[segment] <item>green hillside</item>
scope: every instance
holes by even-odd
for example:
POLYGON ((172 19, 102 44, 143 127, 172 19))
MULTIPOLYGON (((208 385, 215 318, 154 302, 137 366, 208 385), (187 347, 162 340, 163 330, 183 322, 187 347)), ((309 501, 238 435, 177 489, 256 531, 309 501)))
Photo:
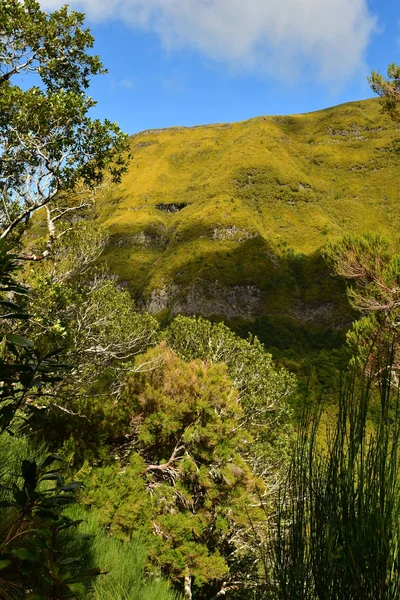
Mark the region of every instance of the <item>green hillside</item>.
POLYGON ((109 264, 135 297, 153 312, 158 314, 197 313, 226 319, 238 327, 255 330, 273 345, 289 345, 294 329, 317 344, 319 334, 327 341, 326 330, 340 331, 351 319, 342 284, 331 278, 318 251, 327 242, 347 232, 378 231, 396 242, 400 230, 399 189, 396 178, 400 159, 400 136, 397 125, 383 114, 378 99, 339 106, 310 114, 281 117, 259 117, 240 123, 146 131, 131 137, 133 161, 121 184, 109 189, 98 205, 99 218, 110 233, 110 242, 106 255, 109 264), (279 340, 275 339, 279 322, 279 340))

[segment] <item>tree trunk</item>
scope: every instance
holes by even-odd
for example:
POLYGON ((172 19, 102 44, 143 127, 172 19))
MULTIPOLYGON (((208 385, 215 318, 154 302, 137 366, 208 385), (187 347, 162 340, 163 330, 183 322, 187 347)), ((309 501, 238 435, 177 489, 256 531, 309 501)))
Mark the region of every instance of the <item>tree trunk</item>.
POLYGON ((192 592, 191 587, 192 581, 192 577, 188 575, 186 575, 184 581, 184 594, 185 600, 192 600, 192 592))

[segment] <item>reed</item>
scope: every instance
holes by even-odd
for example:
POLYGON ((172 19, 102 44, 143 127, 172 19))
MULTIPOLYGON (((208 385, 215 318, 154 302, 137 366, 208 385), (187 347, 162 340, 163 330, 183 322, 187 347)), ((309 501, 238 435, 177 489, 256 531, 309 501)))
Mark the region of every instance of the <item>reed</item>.
POLYGON ((399 387, 391 370, 392 354, 389 350, 378 381, 364 374, 349 373, 343 377, 338 393, 338 408, 334 425, 323 431, 321 408, 310 416, 310 410, 305 416, 296 442, 288 475, 278 494, 269 549, 269 578, 266 597, 278 600, 393 600, 400 598, 399 548, 400 536, 400 467, 399 463, 400 427, 399 387))

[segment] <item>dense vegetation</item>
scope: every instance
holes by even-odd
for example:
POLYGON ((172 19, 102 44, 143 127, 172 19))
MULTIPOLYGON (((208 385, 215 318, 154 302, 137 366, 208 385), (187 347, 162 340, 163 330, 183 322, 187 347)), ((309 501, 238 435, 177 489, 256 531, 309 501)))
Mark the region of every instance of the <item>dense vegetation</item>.
POLYGON ((346 104, 311 114, 282 117, 259 117, 246 122, 142 132, 129 139, 133 159, 119 185, 110 187, 97 204, 98 223, 109 235, 105 256, 112 269, 139 303, 164 318, 180 314, 200 314, 208 318, 223 319, 244 336, 251 330, 272 351, 276 348, 287 353, 295 348, 297 355, 326 347, 337 347, 343 343, 343 330, 355 317, 346 300, 344 284, 331 276, 325 261, 321 259, 320 248, 345 234, 379 233, 395 245, 399 228, 397 175, 399 138, 397 124, 382 114, 379 99, 346 104))
MULTIPOLYGON (((112 122, 91 121, 88 111, 95 101, 86 97, 89 79, 104 70, 99 59, 88 52, 94 40, 83 26, 83 15, 64 9, 47 15, 35 0, 0 0, 0 337, 0 597, 6 599, 57 600, 80 597, 89 600, 212 600, 216 599, 393 600, 399 595, 399 304, 400 259, 393 238, 394 226, 382 216, 393 203, 389 184, 395 173, 393 132, 372 102, 315 115, 254 121, 237 125, 151 133, 148 142, 131 141, 141 162, 142 151, 159 153, 159 161, 147 162, 147 183, 156 191, 144 191, 129 155, 127 139, 112 122), (334 291, 348 329, 346 346, 332 350, 338 339, 318 331, 320 355, 297 359, 306 339, 297 334, 291 362, 280 368, 256 335, 239 335, 223 323, 186 315, 160 321, 136 305, 131 292, 167 282, 172 273, 190 285, 194 273, 209 277, 222 267, 216 281, 274 291, 278 320, 262 329, 272 347, 280 335, 290 341, 284 314, 294 304, 307 314, 306 301, 317 303, 334 291), (358 235, 337 236, 348 228, 332 208, 328 181, 334 171, 305 169, 306 154, 300 152, 303 143, 322 153, 321 131, 331 138, 337 168, 350 160, 365 161, 370 143, 380 144, 382 161, 367 169, 377 191, 385 178, 385 208, 374 213, 388 241, 360 219, 358 235), (204 178, 201 190, 189 170, 192 161, 218 179, 232 174, 217 162, 238 141, 245 154, 236 153, 235 195, 210 196, 210 179, 204 178), (272 228, 267 239, 268 219, 289 219, 298 232, 296 251, 313 252, 326 234, 323 252, 307 258, 286 250, 287 241, 272 228), (168 178, 161 162, 166 159, 181 176, 181 188, 166 202, 168 178), (166 155, 167 137, 182 146, 182 136, 193 136, 189 151, 166 155), (349 129, 324 131, 333 114, 349 121, 349 129), (142 267, 162 249, 162 254, 146 282, 142 267), (20 75, 34 72, 33 87, 19 87, 20 75), (323 212, 333 229, 317 235, 323 212), (278 179, 279 161, 285 161, 287 179, 278 179), (254 163, 254 135, 263 151, 254 163), (209 143, 207 153, 199 144, 206 131, 209 143), (97 198, 102 185, 110 190, 103 199, 97 198), (248 262, 243 272, 237 247, 248 262), (136 207, 135 216, 128 220, 124 211, 136 207), (128 286, 121 285, 118 275, 131 278, 128 286), (273 148, 276 152, 274 169, 268 158, 273 148), (203 251, 210 262, 203 272, 203 251), (223 221, 235 213, 240 221, 223 221), (339 151, 337 136, 346 139, 339 151), (128 270, 121 272, 122 256, 128 270)), ((398 69, 391 65, 387 81, 374 72, 370 81, 393 116, 397 111, 398 69)), ((335 192, 361 190, 357 173, 348 175, 335 192)), ((359 207, 347 198, 348 217, 359 207)))

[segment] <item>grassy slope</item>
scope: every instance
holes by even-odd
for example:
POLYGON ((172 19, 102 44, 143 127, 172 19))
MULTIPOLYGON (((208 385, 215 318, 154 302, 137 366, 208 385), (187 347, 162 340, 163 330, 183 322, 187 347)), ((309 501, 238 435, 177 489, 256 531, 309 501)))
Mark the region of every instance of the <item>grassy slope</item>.
POLYGON ((346 320, 342 299, 343 288, 329 278, 318 256, 318 250, 328 241, 348 232, 379 231, 395 241, 400 230, 399 194, 396 176, 400 159, 400 134, 388 116, 382 115, 379 100, 370 100, 347 104, 310 114, 285 117, 261 117, 238 123, 142 132, 132 138, 133 161, 121 184, 110 189, 99 205, 99 218, 112 235, 107 257, 113 269, 127 283, 134 294, 148 296, 151 291, 174 281, 184 291, 198 278, 208 281, 217 280, 226 285, 250 284, 265 292, 266 304, 265 314, 301 320, 303 306, 323 305, 334 299, 336 308, 335 326, 346 320), (184 210, 171 214, 157 210, 156 204, 186 203, 184 210), (228 235, 224 228, 231 228, 231 239, 214 239, 228 235))

